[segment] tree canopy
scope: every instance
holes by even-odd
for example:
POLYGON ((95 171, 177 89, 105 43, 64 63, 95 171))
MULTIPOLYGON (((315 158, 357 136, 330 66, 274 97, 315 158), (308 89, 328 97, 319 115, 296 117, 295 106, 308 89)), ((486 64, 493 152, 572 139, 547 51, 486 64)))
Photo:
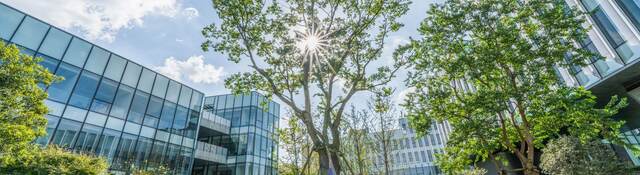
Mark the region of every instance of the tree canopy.
MULTIPOLYGON (((449 0, 441 4, 433 5, 428 11, 427 16, 418 29, 422 37, 399 49, 397 55, 408 55, 405 60, 399 57, 400 61, 408 61, 413 69, 407 78, 408 85, 417 89, 405 102, 413 127, 420 131, 427 132, 433 121, 448 121, 453 129, 443 155, 438 155, 438 163, 443 170, 451 174, 458 174, 470 165, 480 161, 498 161, 495 156, 497 152, 505 151, 514 154, 521 163, 522 171, 526 174, 539 174, 540 170, 534 162, 538 157, 537 150, 542 149, 548 140, 566 134, 578 137, 582 142, 603 138, 617 144, 624 144, 619 137, 619 129, 624 122, 615 120, 611 117, 627 104, 626 99, 613 97, 606 106, 596 106, 596 98, 588 91, 579 87, 567 87, 560 84, 554 70, 556 66, 584 65, 584 61, 597 55, 576 47, 573 41, 580 41, 586 37, 583 27, 584 20, 581 13, 569 6, 562 0, 540 0, 532 1, 510 0, 449 0)), ((496 164, 501 172, 506 169, 496 164)))
POLYGON ((394 77, 400 66, 372 66, 374 61, 378 59, 390 33, 396 31, 403 26, 396 20, 407 11, 409 2, 405 0, 300 0, 273 1, 259 0, 213 0, 213 7, 221 21, 219 24, 213 24, 204 28, 202 33, 207 40, 201 46, 206 51, 210 49, 227 54, 229 60, 236 63, 247 64, 253 71, 234 74, 225 80, 226 86, 236 94, 256 90, 263 92, 268 96, 277 98, 293 111, 294 116, 301 120, 319 156, 321 173, 325 174, 332 170, 337 173, 341 172, 339 153, 341 143, 340 128, 345 108, 356 93, 375 89, 385 85, 394 77))

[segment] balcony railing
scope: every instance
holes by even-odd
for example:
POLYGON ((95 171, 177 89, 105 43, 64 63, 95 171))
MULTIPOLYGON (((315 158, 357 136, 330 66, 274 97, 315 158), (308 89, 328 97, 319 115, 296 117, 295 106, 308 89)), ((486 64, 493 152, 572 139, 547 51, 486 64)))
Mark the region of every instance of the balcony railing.
POLYGON ((195 154, 195 158, 219 163, 226 163, 227 161, 227 149, 219 146, 203 142, 198 141, 197 144, 197 148, 195 154))
POLYGON ((200 125, 223 133, 225 134, 229 134, 230 126, 230 121, 206 110, 203 110, 201 123, 200 125))

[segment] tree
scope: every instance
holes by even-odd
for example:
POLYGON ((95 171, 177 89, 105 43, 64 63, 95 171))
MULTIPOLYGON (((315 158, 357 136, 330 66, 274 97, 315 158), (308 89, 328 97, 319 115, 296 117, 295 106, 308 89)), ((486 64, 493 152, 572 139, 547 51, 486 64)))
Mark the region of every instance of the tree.
POLYGON ((377 130, 373 134, 373 139, 377 146, 375 148, 376 153, 382 156, 383 165, 381 168, 385 175, 390 174, 391 168, 393 166, 393 162, 391 157, 392 147, 392 137, 396 128, 393 123, 398 121, 397 112, 395 108, 395 105, 390 98, 389 98, 393 91, 390 89, 384 89, 384 90, 377 92, 370 102, 369 107, 371 109, 373 109, 373 115, 376 120, 374 128, 377 130))
MULTIPOLYGON (((459 174, 462 170, 479 161, 492 160, 497 152, 506 151, 515 155, 521 164, 524 175, 540 174, 540 170, 534 162, 538 157, 537 150, 544 148, 544 143, 563 134, 575 136, 585 141, 603 138, 617 144, 625 144, 618 136, 620 127, 624 122, 615 120, 611 117, 627 104, 626 100, 614 96, 606 106, 596 106, 595 96, 583 88, 566 87, 558 83, 558 78, 554 72, 554 66, 584 65, 584 61, 597 55, 578 48, 572 43, 586 38, 582 25, 584 21, 581 13, 566 4, 563 0, 539 0, 533 1, 511 0, 449 0, 442 4, 432 6, 419 29, 422 38, 400 48, 396 55, 407 56, 395 58, 401 62, 408 61, 414 70, 409 73, 408 85, 416 88, 405 103, 413 127, 422 132, 427 132, 433 121, 448 121, 453 128, 444 155, 438 156, 438 163, 443 170, 452 174, 459 174)), ((496 163, 497 167, 501 172, 506 171, 496 163)))
POLYGON ((611 147, 601 141, 590 141, 586 143, 575 137, 566 136, 562 136, 559 138, 551 141, 542 151, 540 167, 545 174, 563 175, 586 174, 597 175, 620 174, 631 174, 629 162, 624 162, 617 157, 611 147))
POLYGON ((277 131, 279 139, 279 147, 285 151, 284 156, 279 167, 280 174, 296 175, 305 174, 310 174, 309 166, 311 161, 311 157, 313 152, 311 143, 303 128, 301 123, 298 118, 292 117, 287 118, 288 128, 278 128, 277 131))
POLYGON ((221 21, 218 25, 213 24, 204 28, 202 32, 206 40, 202 45, 204 51, 211 49, 226 54, 231 62, 248 64, 253 71, 231 75, 224 84, 236 94, 245 93, 252 89, 263 92, 270 98, 274 96, 292 110, 295 116, 302 121, 319 158, 321 175, 333 171, 338 175, 342 169, 339 162, 340 138, 340 128, 345 108, 356 93, 381 87, 393 79, 400 66, 387 66, 373 67, 371 63, 379 58, 388 35, 403 26, 396 20, 407 11, 409 2, 405 0, 296 0, 278 1, 250 0, 246 1, 234 0, 213 0, 213 7, 221 21))
POLYGON ((48 113, 48 109, 44 102, 48 94, 41 88, 61 79, 37 63, 42 59, 22 54, 15 45, 8 45, 0 41, 0 173, 5 174, 102 174, 106 173, 108 165, 104 159, 92 156, 72 153, 57 147, 47 147, 43 148, 33 143, 36 138, 45 134, 45 128, 47 124, 47 120, 44 116, 48 113))
POLYGON ((18 48, 14 45, 8 45, 0 41, 0 151, 1 155, 12 154, 14 153, 19 154, 19 150, 29 145, 36 137, 44 135, 47 120, 44 116, 49 112, 44 102, 47 97, 46 93, 38 84, 48 85, 57 79, 54 75, 38 64, 40 59, 21 54, 18 48))
POLYGON ((81 174, 94 175, 105 174, 107 173, 108 165, 107 161, 103 158, 97 157, 95 155, 79 154, 73 153, 58 147, 52 146, 43 148, 33 145, 29 145, 28 148, 23 148, 28 150, 28 154, 20 154, 12 158, 16 160, 6 164, 0 164, 0 173, 5 174, 31 174, 35 175, 44 174, 81 174))
POLYGON ((342 152, 341 156, 343 159, 343 163, 348 169, 349 174, 360 175, 368 174, 373 162, 370 159, 373 152, 374 143, 370 136, 372 127, 371 122, 373 122, 372 118, 367 110, 357 111, 356 106, 351 106, 351 111, 347 116, 343 125, 343 145, 341 146, 342 152))

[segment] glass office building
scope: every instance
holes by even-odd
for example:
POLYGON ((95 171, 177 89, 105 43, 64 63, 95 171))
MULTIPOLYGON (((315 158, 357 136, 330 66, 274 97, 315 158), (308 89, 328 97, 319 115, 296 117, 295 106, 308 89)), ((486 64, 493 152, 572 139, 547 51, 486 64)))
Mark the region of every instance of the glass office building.
POLYGON ((226 151, 227 162, 219 162, 206 160, 196 157, 194 168, 194 174, 208 174, 251 175, 256 174, 273 175, 277 174, 277 137, 275 134, 275 130, 278 125, 280 108, 278 104, 255 92, 252 92, 248 94, 239 96, 229 95, 225 95, 206 97, 203 105, 205 114, 218 116, 230 121, 230 127, 227 134, 219 132, 200 132, 198 136, 198 145, 201 142, 225 149, 226 151))
POLYGON ((48 120, 47 135, 38 139, 36 142, 43 145, 52 144, 59 145, 73 151, 96 154, 105 157, 111 165, 110 171, 115 173, 124 172, 132 165, 147 168, 162 166, 169 168, 174 174, 189 174, 191 170, 203 94, 198 91, 179 83, 120 56, 19 11, 0 3, 0 37, 4 42, 16 44, 24 54, 44 58, 40 64, 56 75, 64 77, 63 81, 55 83, 45 88, 49 95, 46 103, 51 112, 46 116, 48 120))

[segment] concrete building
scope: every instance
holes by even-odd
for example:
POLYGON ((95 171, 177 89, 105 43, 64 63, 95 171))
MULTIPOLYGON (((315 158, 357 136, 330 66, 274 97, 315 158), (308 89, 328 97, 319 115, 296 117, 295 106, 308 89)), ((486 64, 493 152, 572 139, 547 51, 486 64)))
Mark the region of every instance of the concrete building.
POLYGON ((110 172, 116 174, 126 174, 133 165, 151 170, 162 166, 168 168, 172 174, 191 174, 194 163, 199 166, 192 172, 196 174, 277 174, 277 150, 273 133, 279 117, 279 105, 254 92, 246 96, 227 95, 207 97, 201 92, 118 55, 15 9, 0 2, 0 41, 17 45, 22 53, 43 58, 41 65, 64 79, 47 87, 41 86, 50 94, 45 104, 49 107, 47 135, 37 139, 37 143, 43 145, 55 144, 76 152, 95 154, 106 158, 110 164, 110 172), (211 165, 215 163, 217 168, 204 171, 201 165, 211 165), (267 105, 259 107, 258 102, 267 105))

